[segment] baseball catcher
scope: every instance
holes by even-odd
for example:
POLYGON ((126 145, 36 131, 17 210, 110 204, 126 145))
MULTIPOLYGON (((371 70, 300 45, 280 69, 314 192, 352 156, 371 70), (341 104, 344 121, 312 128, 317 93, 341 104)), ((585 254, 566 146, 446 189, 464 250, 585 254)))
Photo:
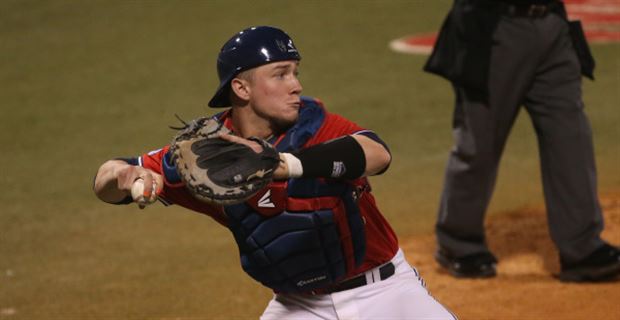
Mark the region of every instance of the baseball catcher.
POLYGON ((292 39, 281 29, 265 26, 247 28, 236 34, 222 46, 217 65, 220 84, 208 106, 215 108, 227 108, 211 117, 196 119, 182 127, 170 145, 132 158, 122 158, 108 161, 101 166, 95 180, 95 192, 102 201, 119 204, 151 200, 153 192, 164 205, 174 204, 209 216, 230 230, 237 245, 240 265, 251 278, 273 290, 275 294, 260 318, 264 320, 295 319, 431 319, 455 319, 446 309, 428 294, 417 272, 406 260, 395 233, 377 206, 367 176, 385 173, 392 159, 389 149, 378 134, 327 110, 319 100, 301 95, 302 87, 297 75, 301 57, 292 39), (129 192, 134 182, 143 180, 143 192, 129 192))

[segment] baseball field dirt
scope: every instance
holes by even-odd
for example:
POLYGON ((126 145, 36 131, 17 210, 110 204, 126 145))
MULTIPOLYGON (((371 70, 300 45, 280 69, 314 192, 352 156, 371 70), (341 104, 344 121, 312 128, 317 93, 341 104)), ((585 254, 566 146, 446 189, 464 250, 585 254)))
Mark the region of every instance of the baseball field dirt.
MULTIPOLYGON (((620 319, 620 279, 605 283, 592 283, 572 284, 559 282, 554 276, 560 269, 557 252, 549 236, 544 206, 535 207, 524 207, 517 210, 489 216, 486 224, 488 241, 491 249, 499 259, 497 278, 483 280, 455 279, 442 270, 432 258, 435 247, 434 238, 432 234, 403 239, 401 243, 411 263, 419 269, 432 295, 444 304, 461 319, 620 319)), ((601 195, 601 202, 606 224, 603 238, 616 245, 620 244, 620 192, 601 195)))

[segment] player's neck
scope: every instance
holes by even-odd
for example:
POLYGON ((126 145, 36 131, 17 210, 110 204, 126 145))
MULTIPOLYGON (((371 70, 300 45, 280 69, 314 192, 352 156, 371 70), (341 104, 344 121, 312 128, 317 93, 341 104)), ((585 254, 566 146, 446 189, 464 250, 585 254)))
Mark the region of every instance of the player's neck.
POLYGON ((234 130, 237 135, 246 138, 254 136, 265 139, 274 135, 271 125, 269 121, 257 115, 249 110, 251 108, 233 108, 231 117, 234 130))

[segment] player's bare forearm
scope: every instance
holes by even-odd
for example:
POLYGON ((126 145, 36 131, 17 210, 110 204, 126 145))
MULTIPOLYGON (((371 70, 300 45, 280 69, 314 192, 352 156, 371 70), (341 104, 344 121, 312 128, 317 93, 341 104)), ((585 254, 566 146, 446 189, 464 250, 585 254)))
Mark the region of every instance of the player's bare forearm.
POLYGON ((364 176, 371 176, 381 172, 389 165, 391 161, 391 157, 390 153, 386 150, 384 146, 377 142, 363 135, 353 135, 352 137, 358 142, 363 149, 366 161, 366 167, 364 172, 364 176))
POLYGON ((131 195, 131 189, 135 181, 139 179, 143 179, 144 189, 144 194, 150 195, 153 191, 157 192, 163 185, 163 177, 152 171, 139 166, 134 166, 120 160, 110 160, 102 164, 97 173, 93 187, 94 191, 98 198, 105 202, 112 203, 116 203, 131 195))
POLYGON ((99 199, 105 202, 114 203, 118 202, 125 198, 129 194, 127 190, 121 190, 118 188, 117 177, 119 171, 125 166, 130 166, 126 163, 118 160, 110 160, 101 165, 96 175, 93 188, 95 193, 99 199))

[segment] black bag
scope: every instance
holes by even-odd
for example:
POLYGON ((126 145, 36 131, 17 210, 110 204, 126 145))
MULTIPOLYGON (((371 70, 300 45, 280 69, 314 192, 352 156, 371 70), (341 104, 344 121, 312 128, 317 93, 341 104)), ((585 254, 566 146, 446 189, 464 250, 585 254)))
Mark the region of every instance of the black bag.
POLYGON ((594 80, 593 74, 595 66, 595 61, 592 55, 588 44, 584 34, 581 22, 577 20, 578 21, 568 21, 569 25, 570 35, 572 39, 573 46, 576 53, 581 66, 581 74, 593 80, 594 80))
POLYGON ((488 90, 488 77, 493 33, 499 21, 499 16, 493 3, 487 6, 483 6, 473 1, 457 1, 443 23, 433 50, 424 67, 424 71, 439 75, 461 86, 486 94, 488 90))

